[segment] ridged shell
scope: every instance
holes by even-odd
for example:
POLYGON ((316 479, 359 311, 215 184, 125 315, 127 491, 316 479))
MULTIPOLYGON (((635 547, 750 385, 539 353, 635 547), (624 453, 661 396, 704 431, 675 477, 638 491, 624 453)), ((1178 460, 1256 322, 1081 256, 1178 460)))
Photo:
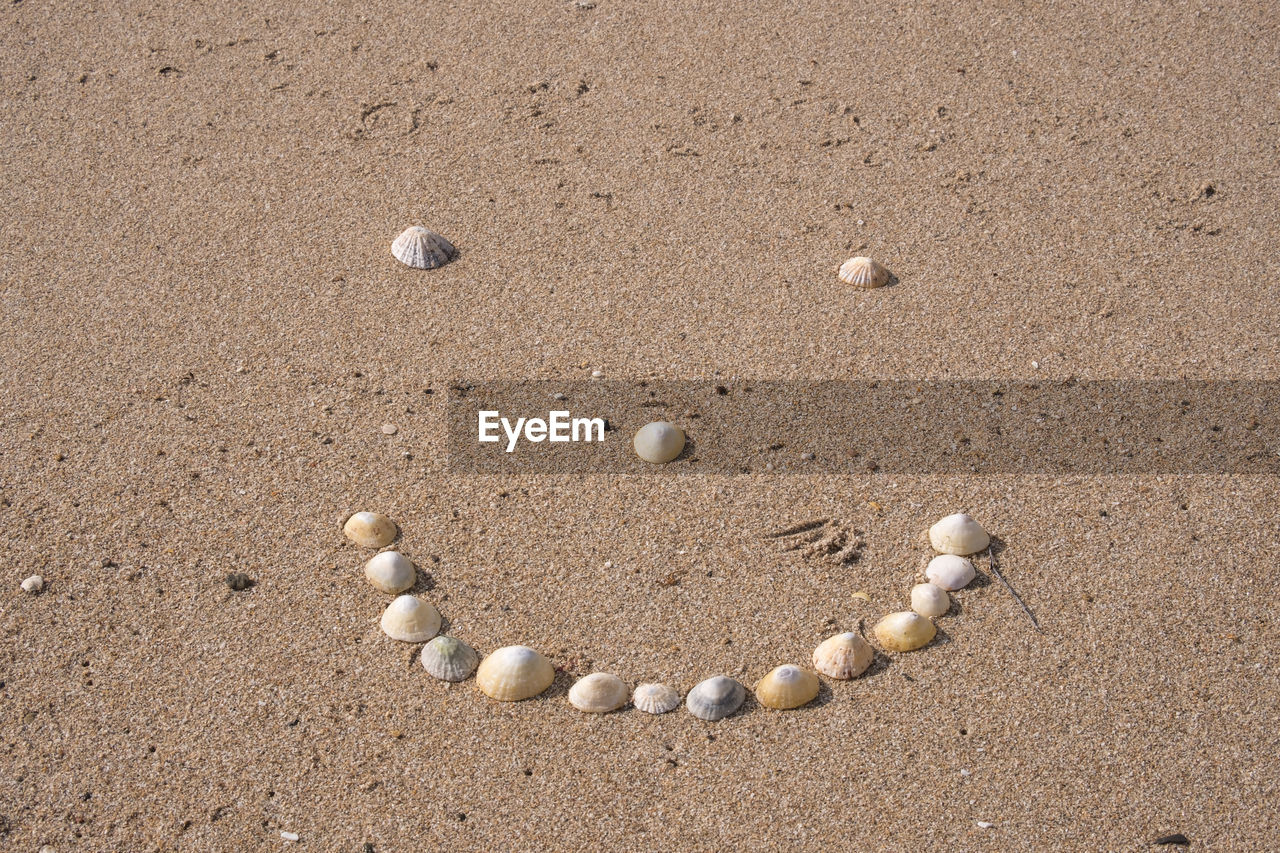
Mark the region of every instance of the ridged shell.
POLYGON ((912 610, 924 617, 930 619, 939 617, 947 613, 951 605, 950 597, 945 589, 933 583, 922 583, 913 587, 911 591, 911 604, 912 610))
POLYGON ((724 676, 715 676, 702 681, 690 690, 686 698, 686 707, 694 716, 707 721, 717 721, 734 713, 742 704, 745 698, 745 687, 734 679, 724 676))
POLYGON ((418 269, 433 269, 444 265, 456 255, 456 248, 442 235, 420 226, 411 226, 401 233, 392 244, 391 251, 395 258, 410 267, 418 269))
POLYGON ((344 532, 349 539, 362 547, 377 548, 387 545, 394 539, 398 531, 394 522, 383 514, 371 512, 357 512, 348 519, 344 526, 344 532))
POLYGON ((813 663, 816 670, 832 678, 845 680, 854 678, 866 671, 874 659, 874 651, 862 636, 854 632, 845 632, 830 637, 818 645, 813 654, 813 663))
POLYGON ((839 278, 846 283, 863 288, 879 288, 888 283, 889 273, 887 269, 869 257, 858 256, 849 259, 840 267, 839 278))
POLYGON ((790 709, 797 708, 811 701, 817 696, 819 689, 819 681, 816 675, 793 665, 784 665, 777 667, 765 676, 756 687, 755 695, 762 706, 773 709, 790 709))
POLYGON ((629 690, 626 684, 617 676, 607 673, 592 673, 580 679, 570 688, 568 696, 569 702, 578 710, 588 713, 608 713, 622 707, 628 700, 629 690))
POLYGON ((948 554, 943 554, 932 559, 926 568, 925 575, 930 582, 944 590, 959 590, 968 585, 977 576, 973 563, 966 558, 948 554))
POLYGON ((412 595, 402 595, 394 599, 384 612, 381 621, 381 628, 391 639, 414 643, 428 641, 438 633, 441 623, 440 614, 433 605, 412 595))
POLYGON ((932 622, 919 614, 911 611, 903 611, 887 615, 875 626, 874 633, 877 640, 883 647, 891 651, 904 652, 916 650, 928 644, 936 634, 936 628, 932 622))
POLYGON ((661 714, 669 712, 679 706, 681 702, 680 694, 668 685, 655 683, 647 683, 638 685, 632 696, 632 703, 637 709, 650 714, 661 714))
POLYGON ((932 546, 938 553, 966 556, 986 549, 989 544, 989 536, 979 523, 966 513, 955 513, 940 520, 929 529, 929 538, 932 546))
POLYGON ((402 592, 412 587, 416 580, 416 572, 413 564, 406 556, 394 551, 385 551, 376 555, 366 563, 364 571, 367 580, 375 587, 384 592, 394 594, 402 592))
POLYGON ((467 644, 455 638, 443 635, 434 638, 424 646, 420 659, 425 670, 432 676, 443 681, 456 682, 464 680, 474 672, 479 661, 478 653, 467 644))
POLYGON ((683 431, 670 422, 661 421, 647 424, 636 433, 633 440, 633 447, 638 456, 645 461, 656 464, 668 463, 679 456, 685 445, 685 436, 683 431))
POLYGON ((482 692, 497 701, 519 701, 536 696, 551 686, 555 676, 554 667, 548 659, 532 649, 524 646, 510 646, 497 649, 486 657, 477 669, 477 683, 482 692))

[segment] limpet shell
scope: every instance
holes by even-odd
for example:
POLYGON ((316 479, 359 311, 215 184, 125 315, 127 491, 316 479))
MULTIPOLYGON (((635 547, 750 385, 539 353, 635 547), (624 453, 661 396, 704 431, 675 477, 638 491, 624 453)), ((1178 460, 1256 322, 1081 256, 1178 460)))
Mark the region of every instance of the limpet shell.
POLYGON ((44 587, 44 581, 42 577, 38 575, 33 575, 23 580, 20 585, 22 590, 27 593, 32 595, 40 593, 44 587))
POLYGON ((950 597, 945 589, 933 583, 922 583, 913 587, 911 591, 911 604, 912 610, 924 617, 930 619, 939 617, 947 613, 951 605, 950 597))
POLYGON ((618 677, 609 673, 597 672, 588 675, 580 679, 570 688, 568 696, 569 702, 578 710, 588 713, 606 713, 622 707, 628 700, 629 690, 626 684, 618 677))
POLYGON ((888 614, 875 626, 874 633, 877 640, 883 647, 891 651, 904 652, 916 650, 928 644, 936 634, 936 628, 930 620, 911 610, 888 614))
POLYGON ((424 646, 420 658, 423 667, 432 676, 443 681, 456 682, 464 680, 474 672, 479 661, 478 653, 467 644, 453 637, 441 635, 434 638, 424 646))
POLYGON ((890 275, 887 269, 877 262, 868 257, 858 256, 849 259, 842 264, 839 270, 839 278, 846 283, 863 288, 878 288, 887 284, 890 275))
POLYGON ((634 435, 633 446, 638 456, 645 461, 656 464, 668 463, 679 456, 685 446, 685 436, 683 431, 670 422, 660 421, 646 424, 634 435))
POLYGON ((651 714, 661 714, 669 712, 681 704, 680 694, 673 688, 665 684, 653 683, 645 683, 637 686, 632 697, 632 703, 638 710, 651 714))
POLYGON ((477 683, 482 692, 497 701, 519 701, 536 696, 551 686, 555 676, 554 667, 548 659, 531 648, 517 645, 499 648, 486 657, 477 669, 477 683))
POLYGON ((819 689, 819 680, 815 674, 789 664, 776 667, 761 680, 755 689, 755 695, 762 706, 773 709, 790 709, 797 708, 813 700, 817 696, 819 689))
POLYGON ((956 513, 942 518, 929 529, 928 533, 931 545, 938 553, 962 556, 973 554, 986 549, 989 544, 989 536, 979 523, 966 513, 956 513))
POLYGON ((372 512, 357 512, 348 519, 343 529, 347 537, 358 545, 370 548, 380 548, 390 543, 395 537, 398 531, 394 522, 384 514, 372 512))
POLYGON ((715 676, 698 683, 686 696, 686 707, 694 716, 707 721, 717 721, 734 713, 742 704, 745 698, 745 687, 734 679, 724 676, 715 676))
POLYGON ((925 574, 929 581, 944 590, 959 590, 968 585, 977 576, 973 563, 964 557, 948 554, 944 554, 933 558, 926 567, 925 574))
POLYGON ((442 235, 420 226, 411 226, 401 233, 392 243, 391 252, 396 259, 410 267, 418 269, 433 269, 444 265, 456 255, 456 248, 442 235))
POLYGON ((367 580, 375 587, 384 592, 394 594, 402 592, 412 587, 416 580, 416 572, 413 564, 408 558, 396 551, 385 551, 376 555, 366 563, 364 571, 367 580))
POLYGON ((813 654, 813 663, 816 670, 832 678, 845 680, 854 678, 866 671, 874 659, 874 651, 862 636, 855 632, 845 632, 828 638, 818 645, 813 654))
POLYGON ((384 612, 381 621, 381 629, 392 639, 412 643, 423 642, 432 638, 438 633, 441 623, 441 616, 435 607, 428 602, 411 595, 402 595, 394 599, 384 612))

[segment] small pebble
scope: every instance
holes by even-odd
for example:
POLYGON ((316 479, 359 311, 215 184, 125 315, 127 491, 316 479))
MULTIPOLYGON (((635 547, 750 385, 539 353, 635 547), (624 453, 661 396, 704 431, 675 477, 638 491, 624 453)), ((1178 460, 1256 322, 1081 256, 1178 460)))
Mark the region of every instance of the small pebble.
POLYGON ((29 577, 21 582, 21 589, 28 594, 39 594, 43 589, 44 585, 44 581, 42 577, 38 575, 34 575, 29 577))
POLYGON ((282 831, 280 834, 282 839, 286 841, 295 842, 299 841, 300 836, 296 833, 286 831, 282 831))
POLYGON ((988 829, 993 827, 995 825, 993 823, 985 821, 977 821, 976 823, 977 827, 984 829, 988 829))
POLYGON ((254 585, 254 581, 247 574, 238 572, 232 572, 227 575, 225 580, 229 588, 235 591, 241 591, 246 590, 254 585))
POLYGON ((1154 844, 1159 845, 1172 845, 1189 846, 1191 843, 1189 838, 1181 833, 1176 833, 1159 837, 1155 839, 1154 844))
POLYGON ((591 377, 597 379, 603 377, 604 374, 602 370, 592 370, 591 377))
POLYGON ((381 432, 386 435, 394 435, 399 429, 393 424, 384 424, 381 428, 381 432))

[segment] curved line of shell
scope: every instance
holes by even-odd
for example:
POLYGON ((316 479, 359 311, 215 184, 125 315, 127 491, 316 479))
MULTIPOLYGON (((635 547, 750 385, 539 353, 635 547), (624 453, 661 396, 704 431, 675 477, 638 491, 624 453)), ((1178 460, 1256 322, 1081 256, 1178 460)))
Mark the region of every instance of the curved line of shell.
MULTIPOLYGON (((419 660, 431 676, 447 682, 460 682, 475 672, 478 688, 497 701, 518 701, 539 695, 553 684, 556 669, 546 657, 526 646, 503 646, 481 660, 476 650, 457 638, 440 635, 441 615, 429 601, 404 593, 417 582, 413 562, 395 550, 381 551, 365 563, 365 578, 378 589, 397 596, 386 609, 381 620, 382 631, 394 640, 424 644, 419 660)), ((972 562, 965 557, 989 548, 989 535, 967 514, 957 513, 941 519, 928 530, 930 544, 938 552, 925 569, 926 581, 915 585, 910 592, 911 609, 888 614, 873 627, 873 635, 883 650, 907 653, 925 647, 937 636, 934 620, 946 614, 951 608, 950 592, 964 588, 977 575, 972 562)), ((595 672, 578 679, 569 690, 568 702, 585 713, 605 713, 618 710, 630 701, 637 709, 654 715, 669 712, 681 704, 680 692, 666 684, 643 683, 631 691, 623 680, 611 673, 595 672)), ((813 669, 831 679, 850 680, 866 672, 876 652, 859 633, 850 631, 831 636, 817 646, 812 655, 813 669)), ((794 709, 816 699, 821 685, 815 672, 787 663, 768 672, 753 689, 758 702, 768 709, 794 709)), ((700 682, 690 690, 683 701, 690 714, 712 722, 734 714, 745 701, 746 687, 732 677, 717 675, 700 682)), ((381 513, 357 512, 343 525, 346 536, 361 547, 384 548, 400 533, 394 521, 381 513)))

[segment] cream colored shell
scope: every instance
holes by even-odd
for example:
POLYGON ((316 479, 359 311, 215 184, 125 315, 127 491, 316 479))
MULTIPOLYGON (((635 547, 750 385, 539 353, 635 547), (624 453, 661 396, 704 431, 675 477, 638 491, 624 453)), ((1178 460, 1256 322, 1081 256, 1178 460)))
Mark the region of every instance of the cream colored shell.
POLYGON ((817 696, 819 689, 819 681, 816 675, 793 665, 784 665, 777 667, 765 676, 756 687, 755 695, 762 706, 773 709, 790 709, 797 708, 813 700, 817 696))
POLYGON ((926 567, 925 574, 930 582, 944 590, 959 590, 968 585, 977 576, 973 563, 966 558, 950 554, 944 554, 933 558, 926 567))
POLYGON ((680 694, 673 688, 665 684, 651 683, 637 685, 632 697, 632 703, 638 710, 651 714, 661 714, 669 712, 681 704, 680 694))
POLYGON ((956 513, 942 518, 930 528, 928 533, 931 545, 938 553, 965 556, 987 549, 989 543, 989 536, 979 523, 966 513, 956 513))
POLYGON ((933 583, 922 583, 913 587, 911 591, 911 606, 914 611, 924 617, 930 619, 942 616, 950 609, 951 603, 950 598, 946 590, 933 583))
POLYGON ((434 638, 424 646, 420 658, 423 667, 432 676, 443 681, 456 682, 464 680, 474 672, 479 661, 477 652, 467 644, 455 638, 441 635, 434 638))
POLYGON ((656 464, 668 463, 679 456, 685 446, 685 437, 684 432, 670 422, 661 421, 647 424, 636 433, 633 440, 633 447, 638 456, 645 461, 656 464))
POLYGON ((412 226, 403 231, 392 243, 391 252, 396 259, 410 267, 418 269, 433 269, 444 265, 456 255, 456 249, 449 241, 439 234, 420 226, 412 226))
POLYGON ((916 650, 928 644, 936 634, 936 628, 932 622, 919 614, 911 611, 903 611, 886 615, 874 628, 874 635, 881 646, 890 651, 904 652, 916 650))
POLYGON ((617 676, 607 673, 592 673, 578 680, 570 689, 568 696, 569 702, 578 710, 588 713, 607 713, 623 706, 628 700, 629 690, 626 684, 617 676))
POLYGON ((839 271, 839 278, 846 283, 863 288, 879 288, 888 283, 889 273, 887 269, 872 259, 867 257, 858 256, 849 259, 842 264, 839 271))
POLYGON ((394 599, 384 612, 381 621, 381 629, 392 639, 410 643, 425 642, 437 634, 441 624, 441 616, 434 606, 428 602, 411 595, 402 595, 394 599))
POLYGON ((745 698, 745 687, 734 679, 724 676, 715 676, 698 683, 686 696, 686 707, 694 716, 707 721, 717 721, 734 713, 742 704, 745 698))
POLYGON ((394 551, 385 551, 376 555, 366 563, 364 571, 367 580, 375 587, 384 592, 394 594, 402 592, 412 587, 416 579, 416 572, 413 564, 406 556, 394 551))
POLYGON ((379 548, 389 544, 395 537, 398 531, 394 522, 383 514, 371 512, 357 512, 348 519, 344 526, 344 532, 349 539, 362 547, 379 548))
POLYGON ((866 671, 874 659, 874 651, 862 636, 854 632, 845 632, 832 636, 820 643, 813 653, 813 663, 816 670, 832 678, 845 680, 854 678, 866 671))
POLYGON ((482 692, 497 701, 518 701, 537 696, 551 686, 555 676, 554 667, 547 658, 530 648, 523 646, 510 646, 497 649, 486 657, 477 670, 477 683, 482 692))

